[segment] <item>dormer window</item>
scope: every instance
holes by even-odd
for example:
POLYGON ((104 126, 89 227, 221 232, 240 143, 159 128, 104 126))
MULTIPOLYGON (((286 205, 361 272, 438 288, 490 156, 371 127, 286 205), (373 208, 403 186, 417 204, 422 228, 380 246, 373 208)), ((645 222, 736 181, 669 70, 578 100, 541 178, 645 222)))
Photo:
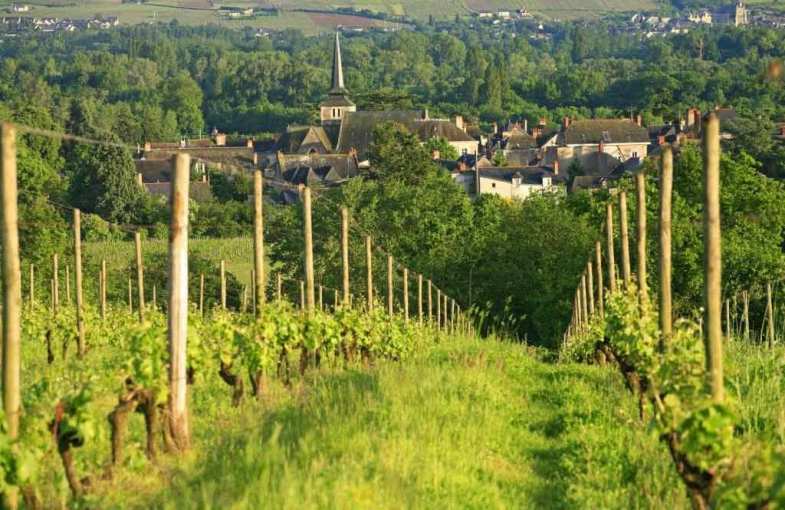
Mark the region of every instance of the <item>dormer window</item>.
POLYGON ((552 181, 551 177, 543 177, 542 182, 543 187, 551 187, 552 185, 552 181))

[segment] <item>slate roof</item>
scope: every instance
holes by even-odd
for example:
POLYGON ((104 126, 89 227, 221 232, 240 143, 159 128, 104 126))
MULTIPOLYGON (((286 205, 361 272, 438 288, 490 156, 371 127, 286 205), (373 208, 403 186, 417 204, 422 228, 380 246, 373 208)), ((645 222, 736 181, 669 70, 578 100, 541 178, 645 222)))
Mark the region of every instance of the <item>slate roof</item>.
POLYGON ((307 156, 283 156, 283 168, 275 168, 277 176, 292 184, 298 185, 303 184, 307 185, 322 184, 327 185, 336 184, 358 175, 359 171, 356 160, 352 156, 342 155, 321 155, 314 154, 307 156))
POLYGON ((332 107, 350 107, 355 105, 347 96, 343 95, 329 95, 321 104, 321 106, 332 107))
POLYGON ((342 122, 337 144, 335 148, 336 152, 347 152, 353 148, 356 149, 361 159, 367 158, 369 147, 372 141, 374 127, 386 122, 394 122, 402 125, 409 131, 417 135, 422 142, 434 137, 442 137, 451 142, 471 142, 475 140, 449 120, 433 119, 423 119, 423 113, 418 111, 394 110, 396 111, 370 111, 348 112, 342 122))
POLYGON ((541 185, 544 177, 550 177, 554 184, 564 181, 564 177, 555 175, 551 170, 545 167, 495 167, 480 170, 480 177, 483 178, 507 182, 511 182, 514 177, 521 177, 524 184, 541 185))
POLYGON ((514 129, 506 140, 505 149, 508 150, 517 150, 528 149, 537 147, 537 141, 525 131, 518 129, 514 129))
POLYGON ((601 142, 607 144, 630 143, 649 143, 649 134, 647 129, 639 126, 631 120, 621 119, 592 119, 573 121, 570 125, 562 134, 564 145, 597 144, 601 142))
POLYGON ((332 152, 333 144, 324 128, 313 126, 306 126, 287 129, 278 140, 274 147, 275 150, 283 152, 287 154, 307 154, 313 150, 317 152, 324 153, 332 152))

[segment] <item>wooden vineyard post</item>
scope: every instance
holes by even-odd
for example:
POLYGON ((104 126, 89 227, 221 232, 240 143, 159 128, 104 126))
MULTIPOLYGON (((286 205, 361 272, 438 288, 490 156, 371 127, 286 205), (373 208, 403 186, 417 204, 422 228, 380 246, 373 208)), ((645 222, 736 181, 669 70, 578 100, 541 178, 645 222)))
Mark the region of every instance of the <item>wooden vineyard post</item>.
POLYGON ((204 309, 205 287, 205 277, 204 273, 200 273, 200 279, 199 302, 199 313, 201 317, 204 317, 204 309))
POLYGON ((305 282, 302 280, 300 280, 300 290, 299 294, 300 298, 300 309, 304 311, 306 307, 305 290, 305 282))
MULTIPOLYGON (((339 291, 336 289, 334 289, 333 310, 337 310, 340 306, 341 301, 340 300, 339 295, 339 291)), ((346 303, 347 307, 348 305, 348 300, 346 303)))
POLYGON ((277 277, 277 300, 279 303, 281 302, 283 297, 282 294, 283 281, 282 274, 278 272, 277 277))
POLYGON ((595 246, 595 259, 597 279, 597 299, 598 311, 600 318, 604 317, 604 302, 605 298, 604 281, 602 262, 602 250, 600 241, 596 241, 595 246))
POLYGON ((318 287, 318 297, 319 309, 320 311, 324 311, 323 289, 323 288, 322 284, 321 286, 320 284, 318 287))
MULTIPOLYGON (((3 343, 2 362, 3 406, 7 422, 7 431, 9 440, 14 441, 18 438, 21 407, 20 371, 21 367, 21 310, 22 300, 18 226, 16 142, 16 131, 14 126, 3 122, 0 126, 0 197, 2 203, 2 276, 3 281, 2 336, 3 343)), ((17 493, 10 491, 4 495, 5 501, 9 508, 17 508, 17 493)))
POLYGON ((56 316, 58 310, 59 304, 59 275, 58 258, 58 254, 54 253, 52 257, 53 270, 52 303, 53 312, 56 316))
POLYGON ((242 292, 240 310, 241 313, 246 313, 247 311, 248 290, 246 285, 242 285, 242 292))
POLYGON ((405 322, 409 322, 409 290, 408 283, 409 275, 408 268, 403 268, 403 279, 402 286, 403 298, 404 318, 405 322))
POLYGON ((169 370, 169 425, 175 444, 180 451, 187 449, 190 443, 190 436, 187 406, 187 380, 186 376, 187 362, 188 306, 188 222, 190 155, 181 153, 175 156, 175 161, 170 199, 171 215, 169 247, 168 333, 170 361, 169 370))
POLYGON ((423 321, 423 278, 422 274, 418 274, 418 317, 419 323, 422 327, 423 321))
POLYGON ((647 303, 649 298, 648 294, 647 273, 647 225, 646 192, 645 190, 646 180, 645 173, 641 170, 635 174, 637 197, 637 274, 639 297, 641 304, 647 303))
POLYGON ((221 307, 224 312, 227 308, 227 296, 226 275, 225 260, 220 260, 220 293, 221 307))
POLYGON ((443 328, 446 332, 448 329, 448 298, 447 294, 443 294, 443 328))
POLYGON ((630 245, 629 240, 627 205, 627 197, 625 191, 621 191, 619 197, 621 240, 622 268, 623 280, 625 288, 629 288, 631 281, 630 245))
POLYGON ((387 258, 387 311, 389 316, 392 317, 394 313, 394 285, 393 272, 394 260, 392 255, 388 255, 387 258))
POLYGON ((749 292, 745 290, 742 295, 743 303, 743 310, 744 332, 744 337, 746 341, 749 341, 751 336, 750 333, 749 308, 749 292))
POLYGON ((441 290, 437 288, 436 305, 436 325, 437 329, 441 329, 441 290))
POLYGON ((349 249, 349 210, 345 207, 341 209, 341 242, 342 264, 342 277, 343 303, 347 306, 349 306, 350 294, 350 272, 349 249))
POLYGON ((106 260, 102 259, 101 263, 100 280, 100 308, 101 318, 105 320, 106 318, 107 304, 106 300, 107 290, 107 275, 106 260))
POLYGON ((306 290, 306 302, 307 310, 310 314, 314 310, 315 306, 314 269, 313 246, 312 220, 311 191, 309 187, 304 187, 302 191, 304 218, 304 246, 305 250, 304 259, 304 263, 306 290))
POLYGON ((129 275, 128 280, 128 302, 129 314, 133 314, 133 310, 132 285, 132 279, 129 275))
POLYGON ((138 309, 138 315, 140 323, 144 323, 145 315, 144 277, 141 237, 140 232, 135 232, 134 236, 135 242, 137 275, 138 309))
POLYGON ((372 239, 370 236, 366 236, 366 256, 367 278, 367 312, 373 312, 373 272, 372 268, 373 262, 372 243, 372 239))
POLYGON ((725 317, 726 337, 726 341, 729 342, 732 340, 732 327, 730 313, 730 300, 726 298, 725 303, 725 317))
POLYGON ((65 284, 66 298, 66 302, 69 306, 72 302, 71 297, 71 286, 70 288, 71 281, 70 272, 70 268, 67 263, 65 266, 65 284))
POLYGON ((576 326, 578 330, 582 330, 584 322, 582 312, 583 306, 581 287, 579 283, 576 293, 576 326))
POLYGON ((667 144, 662 147, 659 198, 659 269, 660 275, 659 298, 659 320, 662 337, 662 347, 667 347, 672 334, 672 239, 671 235, 672 225, 672 197, 673 175, 673 154, 671 146, 667 144))
POLYGON ((31 311, 34 307, 35 303, 35 265, 31 263, 30 267, 29 278, 29 299, 31 311))
POLYGON ((772 284, 769 282, 767 285, 767 305, 766 309, 767 325, 767 342, 770 349, 773 347, 774 341, 774 323, 773 294, 772 284))
POLYGON ((609 289, 611 294, 615 293, 617 289, 616 276, 615 250, 614 235, 613 208, 612 204, 608 203, 606 207, 606 224, 607 246, 607 256, 609 284, 609 289))
POLYGON ((581 278, 581 297, 582 305, 581 312, 583 320, 584 325, 588 325, 589 321, 588 308, 588 300, 587 277, 585 272, 581 278))
POLYGON ((712 399, 716 402, 722 402, 724 398, 721 315, 721 269, 720 176, 720 145, 719 120, 715 113, 710 113, 704 123, 704 266, 705 274, 704 283, 705 331, 707 371, 710 377, 712 399))
POLYGON ((430 326, 433 318, 432 299, 432 290, 433 286, 432 284, 432 280, 429 279, 427 283, 428 283, 427 292, 428 318, 428 322, 430 326))
POLYGON ((265 290, 264 283, 265 279, 264 268, 264 241, 263 218, 263 182, 261 169, 254 172, 254 255, 253 290, 253 298, 254 316, 261 317, 265 301, 265 290))
POLYGON ((152 291, 152 307, 153 311, 157 311, 157 288, 156 284, 153 284, 152 291))
POLYGON ((588 310, 589 317, 593 316, 595 312, 594 293, 594 282, 592 262, 588 262, 586 267, 587 283, 588 310))
POLYGON ((79 359, 84 356, 86 347, 85 342, 84 306, 83 297, 82 251, 81 250, 81 215, 79 209, 74 209, 73 215, 75 273, 76 312, 77 332, 77 350, 79 359))

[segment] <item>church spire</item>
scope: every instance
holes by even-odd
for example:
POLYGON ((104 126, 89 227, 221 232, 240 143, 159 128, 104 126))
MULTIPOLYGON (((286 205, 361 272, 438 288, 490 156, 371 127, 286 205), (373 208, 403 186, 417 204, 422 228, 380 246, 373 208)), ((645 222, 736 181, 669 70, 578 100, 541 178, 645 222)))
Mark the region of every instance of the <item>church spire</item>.
POLYGON ((335 37, 333 63, 332 86, 330 93, 332 95, 347 95, 348 91, 345 87, 344 82, 339 32, 335 32, 335 37))

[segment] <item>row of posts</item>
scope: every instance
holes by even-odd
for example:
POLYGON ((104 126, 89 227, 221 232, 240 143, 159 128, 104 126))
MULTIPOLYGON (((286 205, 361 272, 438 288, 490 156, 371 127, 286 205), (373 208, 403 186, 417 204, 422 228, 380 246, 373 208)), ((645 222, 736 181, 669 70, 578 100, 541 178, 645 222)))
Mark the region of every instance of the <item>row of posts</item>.
MULTIPOLYGON (((712 112, 704 121, 703 154, 704 158, 704 316, 701 321, 706 355, 706 369, 710 377, 712 398, 718 402, 724 400, 722 345, 721 245, 719 190, 720 186, 720 150, 719 119, 712 112)), ((663 145, 660 165, 659 228, 659 319, 661 349, 667 349, 672 335, 672 247, 671 238, 673 174, 673 152, 670 145, 663 145)), ((606 290, 603 280, 602 242, 596 241, 591 259, 584 270, 574 296, 572 317, 565 339, 587 328, 594 316, 604 317, 606 290)), ((607 239, 606 254, 608 285, 607 291, 614 294, 622 284, 625 288, 631 287, 632 279, 626 191, 619 191, 619 214, 621 238, 621 284, 617 283, 615 256, 613 204, 606 205, 606 229, 607 239)), ((646 262, 647 255, 645 174, 641 171, 635 174, 637 202, 637 283, 639 306, 645 307, 649 298, 646 262)), ((749 332, 748 298, 745 298, 745 330, 749 332)), ((726 322, 728 326, 726 333, 730 334, 729 301, 726 301, 726 322)), ((768 317, 772 317, 770 291, 769 287, 768 317)), ((774 321, 769 320, 770 328, 774 321)))

